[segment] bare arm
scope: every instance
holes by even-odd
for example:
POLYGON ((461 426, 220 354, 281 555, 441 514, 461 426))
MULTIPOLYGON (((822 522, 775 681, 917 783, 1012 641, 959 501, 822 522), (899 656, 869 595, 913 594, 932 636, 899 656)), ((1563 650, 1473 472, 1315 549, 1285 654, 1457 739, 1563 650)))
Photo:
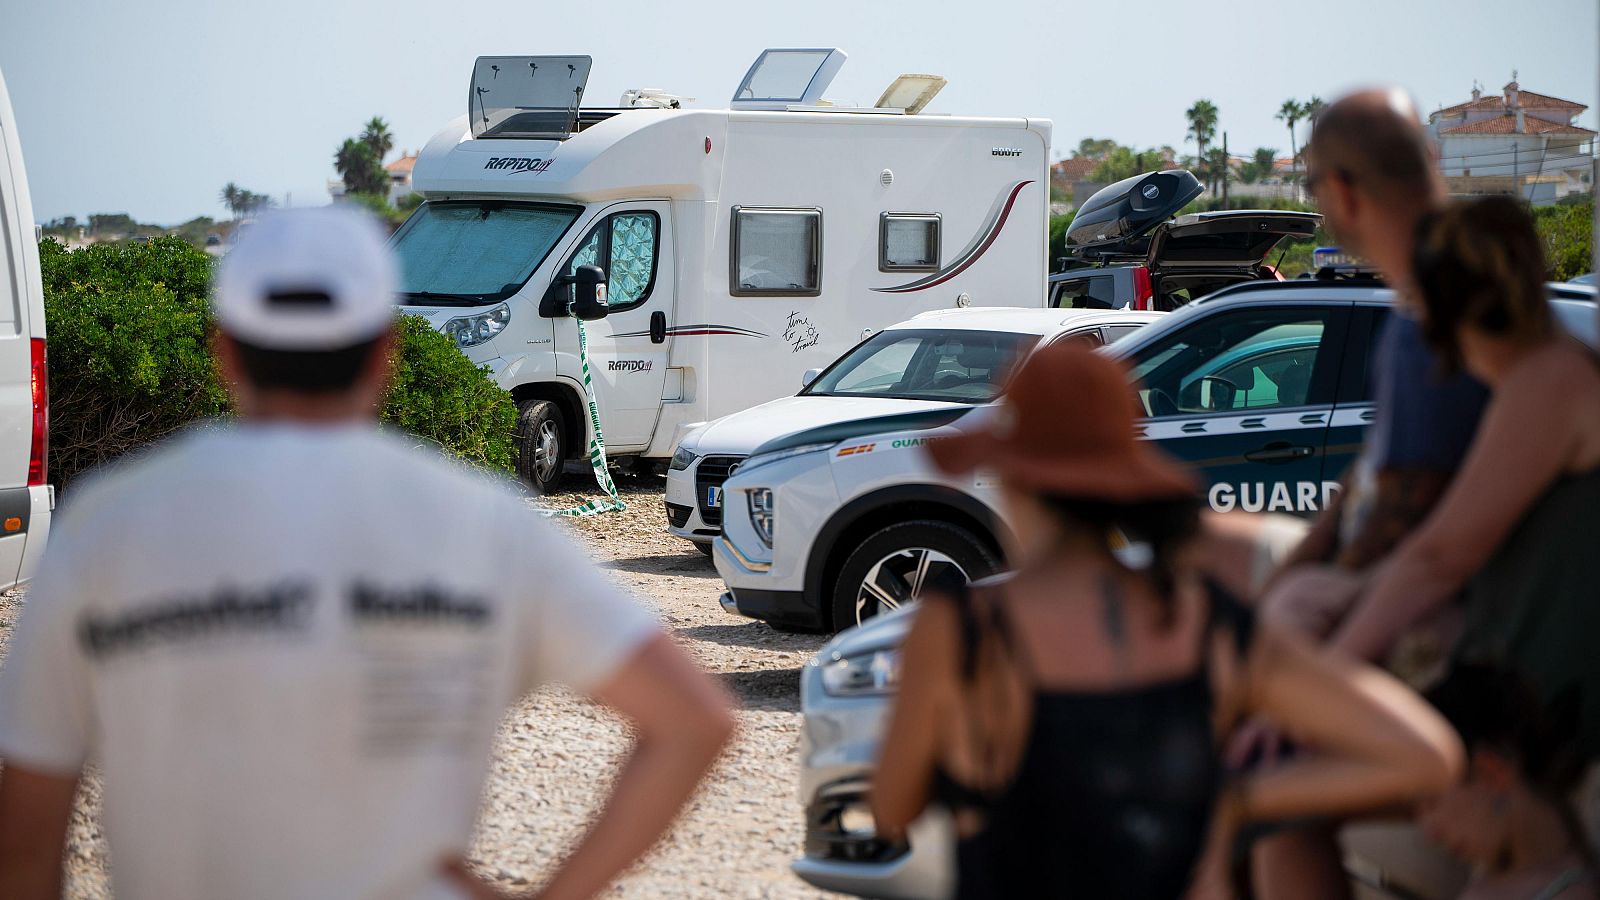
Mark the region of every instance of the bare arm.
POLYGON ((1557 479, 1572 456, 1577 438, 1564 409, 1568 402, 1543 370, 1547 364, 1526 365, 1503 383, 1488 408, 1464 465, 1428 518, 1378 570, 1369 588, 1335 637, 1333 646, 1357 658, 1373 659, 1385 652, 1405 629, 1445 604, 1488 559, 1534 502, 1557 479))
MULTIPOLYGON (((1340 481, 1340 489, 1329 504, 1318 516, 1306 535, 1284 560, 1279 569, 1279 573, 1300 564, 1325 562, 1332 558, 1336 549, 1339 530, 1343 514, 1344 499, 1348 489, 1348 478, 1340 481)), ((1277 579, 1275 573, 1268 586, 1277 579)))
POLYGON ((1377 473, 1373 487, 1373 503, 1349 542, 1337 555, 1338 565, 1353 571, 1363 570, 1392 553, 1402 540, 1426 518, 1449 486, 1453 472, 1421 468, 1384 469, 1377 473))
POLYGON ((956 613, 950 603, 931 599, 921 604, 903 647, 901 690, 895 699, 886 736, 878 758, 894 760, 894 766, 879 766, 873 775, 870 802, 878 834, 890 839, 898 839, 909 825, 927 806, 930 785, 937 758, 937 727, 939 711, 939 690, 949 676, 949 659, 956 644, 956 613))
POLYGON ((0 776, 0 895, 11 900, 53 900, 62 895, 62 857, 78 779, 78 774, 64 776, 45 774, 8 762, 0 776))
POLYGON ((1254 712, 1268 715, 1292 736, 1315 748, 1316 753, 1246 777, 1237 798, 1244 816, 1251 819, 1277 819, 1363 810, 1401 802, 1442 791, 1461 774, 1464 753, 1456 734, 1441 717, 1403 684, 1377 669, 1313 648, 1301 638, 1263 623, 1250 657, 1246 705, 1254 712))
POLYGON ((638 737, 621 769, 611 794, 595 823, 571 855, 563 862, 539 897, 549 900, 593 897, 645 852, 665 832, 733 732, 735 723, 729 700, 720 686, 698 669, 664 634, 648 641, 624 668, 594 693, 596 700, 629 719, 638 737))

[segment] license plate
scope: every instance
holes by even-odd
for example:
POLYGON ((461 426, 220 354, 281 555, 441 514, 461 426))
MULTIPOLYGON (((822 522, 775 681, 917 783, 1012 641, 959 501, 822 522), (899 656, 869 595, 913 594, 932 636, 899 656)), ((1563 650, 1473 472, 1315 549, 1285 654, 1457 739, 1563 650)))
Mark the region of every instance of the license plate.
POLYGON ((708 509, 720 508, 723 494, 722 488, 717 486, 711 486, 707 488, 706 505, 708 509))

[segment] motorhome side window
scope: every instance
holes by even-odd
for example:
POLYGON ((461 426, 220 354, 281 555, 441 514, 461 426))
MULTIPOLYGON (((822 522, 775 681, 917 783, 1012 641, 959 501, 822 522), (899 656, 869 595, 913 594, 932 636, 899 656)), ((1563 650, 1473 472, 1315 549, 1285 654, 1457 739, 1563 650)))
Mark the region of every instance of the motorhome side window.
POLYGON ((735 207, 732 212, 733 220, 731 247, 731 293, 735 296, 816 296, 820 294, 822 215, 819 209, 782 209, 735 207))
POLYGON ((886 212, 880 217, 879 271, 937 271, 939 267, 940 243, 940 216, 936 214, 919 214, 886 212))
POLYGON ((634 307, 647 299, 653 286, 659 245, 658 228, 659 221, 655 213, 646 211, 631 211, 609 215, 592 229, 568 263, 566 274, 570 275, 581 265, 599 265, 607 273, 607 306, 612 311, 634 307))

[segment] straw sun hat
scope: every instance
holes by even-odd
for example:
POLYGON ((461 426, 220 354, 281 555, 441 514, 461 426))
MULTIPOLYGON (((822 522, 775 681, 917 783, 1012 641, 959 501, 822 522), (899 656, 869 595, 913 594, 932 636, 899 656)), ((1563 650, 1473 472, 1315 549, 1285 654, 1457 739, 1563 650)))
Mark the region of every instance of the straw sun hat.
POLYGON ((1084 347, 1069 344, 1047 347, 1031 355, 1010 379, 995 415, 971 430, 930 442, 926 447, 938 468, 951 475, 983 467, 997 473, 1010 485, 1027 491, 1117 502, 1133 502, 1196 497, 1198 484, 1192 474, 1172 458, 1135 436, 1136 403, 1130 392, 1127 372, 1121 365, 1084 347))

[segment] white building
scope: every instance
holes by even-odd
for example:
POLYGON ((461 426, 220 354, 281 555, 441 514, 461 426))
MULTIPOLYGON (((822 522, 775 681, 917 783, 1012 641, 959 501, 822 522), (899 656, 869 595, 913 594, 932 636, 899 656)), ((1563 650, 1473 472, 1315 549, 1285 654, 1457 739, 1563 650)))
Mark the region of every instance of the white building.
POLYGON ((1521 89, 1514 76, 1499 95, 1484 96, 1480 88, 1474 87, 1471 100, 1431 113, 1427 131, 1439 143, 1441 168, 1452 193, 1458 195, 1516 193, 1535 203, 1552 203, 1570 194, 1592 191, 1596 132, 1573 122, 1587 107, 1583 104, 1521 89))

